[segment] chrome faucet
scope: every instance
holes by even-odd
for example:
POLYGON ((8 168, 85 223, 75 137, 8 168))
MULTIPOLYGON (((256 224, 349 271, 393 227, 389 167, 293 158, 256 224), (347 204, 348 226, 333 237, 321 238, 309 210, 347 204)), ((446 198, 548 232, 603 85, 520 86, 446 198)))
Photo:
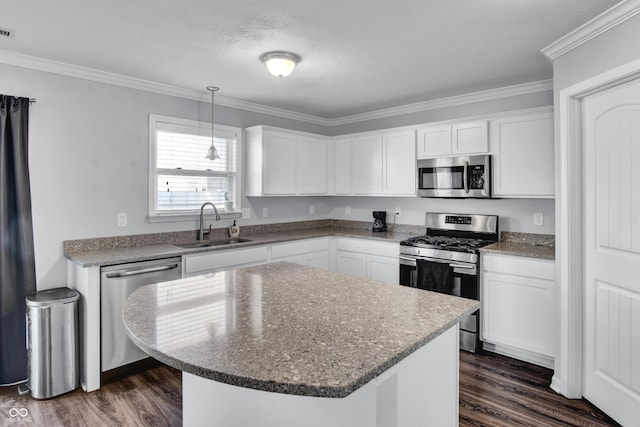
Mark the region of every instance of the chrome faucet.
POLYGON ((211 202, 206 202, 202 204, 200 211, 200 224, 198 234, 198 240, 203 240, 205 235, 211 234, 211 229, 212 225, 210 223, 208 231, 204 231, 204 209, 208 204, 214 209, 216 222, 221 219, 218 211, 215 205, 211 202))

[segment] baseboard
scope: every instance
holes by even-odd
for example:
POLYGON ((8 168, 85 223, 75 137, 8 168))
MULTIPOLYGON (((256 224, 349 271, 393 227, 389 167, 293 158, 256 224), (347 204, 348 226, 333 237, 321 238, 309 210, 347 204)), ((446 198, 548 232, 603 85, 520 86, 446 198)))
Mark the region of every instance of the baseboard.
POLYGON ((492 352, 530 363, 550 369, 554 369, 554 358, 523 350, 503 345, 483 342, 483 350, 492 352))

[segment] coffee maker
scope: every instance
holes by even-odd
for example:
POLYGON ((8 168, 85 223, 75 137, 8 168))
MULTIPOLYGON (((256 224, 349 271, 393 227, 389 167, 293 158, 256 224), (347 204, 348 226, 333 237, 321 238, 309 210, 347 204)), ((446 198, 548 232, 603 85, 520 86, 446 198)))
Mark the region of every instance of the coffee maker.
POLYGON ((373 221, 372 231, 375 232, 385 232, 387 231, 386 220, 386 211, 373 211, 374 223, 373 221))

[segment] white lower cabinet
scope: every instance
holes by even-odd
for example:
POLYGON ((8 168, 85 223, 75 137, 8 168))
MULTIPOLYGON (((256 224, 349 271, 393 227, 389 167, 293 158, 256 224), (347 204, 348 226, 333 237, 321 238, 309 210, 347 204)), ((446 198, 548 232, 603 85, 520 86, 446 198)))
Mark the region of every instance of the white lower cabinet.
POLYGON ((239 267, 267 263, 269 259, 269 246, 261 246, 239 249, 219 251, 183 256, 183 266, 184 272, 183 277, 186 277, 213 272, 232 267, 239 267))
POLYGON ((385 242, 354 238, 332 237, 321 237, 276 244, 218 251, 183 256, 183 278, 218 271, 223 269, 255 265, 270 262, 286 261, 339 272, 398 285, 399 279, 399 244, 395 242, 385 242))
POLYGON ((361 239, 349 238, 337 238, 336 243, 336 271, 342 273, 349 274, 360 277, 381 281, 392 284, 399 284, 399 243, 385 242, 361 239))
POLYGON ((271 262, 287 261, 309 266, 326 269, 330 269, 329 254, 329 237, 323 238, 309 239, 279 244, 274 244, 271 248, 271 262))
POLYGON ((555 262, 550 260, 544 260, 513 256, 490 254, 482 254, 482 331, 481 335, 486 350, 493 351, 543 366, 553 368, 555 348, 555 262))

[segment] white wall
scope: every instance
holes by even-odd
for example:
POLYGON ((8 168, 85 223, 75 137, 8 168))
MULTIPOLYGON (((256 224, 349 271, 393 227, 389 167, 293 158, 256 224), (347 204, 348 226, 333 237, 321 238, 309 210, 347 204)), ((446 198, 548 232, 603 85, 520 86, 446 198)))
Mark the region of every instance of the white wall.
POLYGON ((399 224, 425 225, 425 212, 464 213, 499 215, 499 231, 511 231, 533 233, 554 234, 554 201, 542 199, 492 199, 488 200, 476 199, 449 199, 382 197, 336 197, 329 200, 333 209, 331 218, 338 219, 368 221, 373 221, 372 211, 387 211, 387 224, 393 224, 396 206, 401 208, 401 216, 394 219, 399 224), (544 226, 533 226, 533 212, 542 212, 544 216, 544 226), (351 215, 346 215, 346 206, 351 207, 351 215))
MULTIPOLYGON (((154 113, 190 119, 210 120, 210 105, 187 100, 7 65, 0 64, 0 94, 38 98, 30 112, 30 166, 38 290, 66 285, 66 266, 62 251, 62 240, 196 229, 197 220, 179 222, 151 223, 147 222, 148 152, 148 113, 154 113), (127 212, 129 225, 124 228, 115 227, 117 212, 127 212)), ((553 233, 553 201, 492 200, 488 201, 415 199, 411 198, 304 197, 300 198, 243 198, 243 207, 252 207, 252 219, 239 221, 241 225, 327 218, 371 220, 371 210, 386 210, 390 212, 398 205, 403 208, 403 216, 398 222, 423 225, 425 210, 440 211, 494 213, 501 215, 501 228, 505 230, 553 233), (545 227, 532 228, 530 217, 534 211, 545 213, 545 227), (352 207, 352 216, 346 217, 343 209, 348 205, 352 207), (311 203, 316 210, 313 218, 308 214, 311 203), (262 218, 263 208, 269 208, 269 217, 262 218)), ((216 121, 221 124, 243 127, 263 124, 329 135, 335 133, 335 129, 277 117, 217 106, 216 121)), ((544 105, 545 96, 535 94, 510 98, 500 102, 477 103, 429 113, 427 117, 453 118, 544 105)), ((390 126, 397 126, 407 120, 400 117, 383 122, 390 126)), ((371 130, 375 123, 367 123, 357 126, 363 130, 371 130)), ((408 119, 423 122, 426 116, 419 115, 408 119)), ((355 127, 342 127, 343 132, 353 132, 355 127)), ((222 221, 218 225, 226 228, 231 221, 222 221)))

